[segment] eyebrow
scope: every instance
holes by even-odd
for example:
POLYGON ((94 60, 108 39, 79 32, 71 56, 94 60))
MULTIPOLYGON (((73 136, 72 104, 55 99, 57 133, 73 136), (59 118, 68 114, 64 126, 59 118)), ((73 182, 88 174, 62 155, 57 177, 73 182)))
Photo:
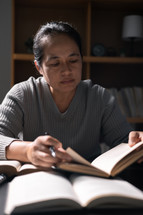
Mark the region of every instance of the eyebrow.
MULTIPOLYGON (((54 59, 59 59, 61 57, 56 56, 53 56, 49 57, 47 61, 56 60, 54 59)), ((69 57, 79 56, 81 55, 77 53, 73 53, 68 56, 69 57)))

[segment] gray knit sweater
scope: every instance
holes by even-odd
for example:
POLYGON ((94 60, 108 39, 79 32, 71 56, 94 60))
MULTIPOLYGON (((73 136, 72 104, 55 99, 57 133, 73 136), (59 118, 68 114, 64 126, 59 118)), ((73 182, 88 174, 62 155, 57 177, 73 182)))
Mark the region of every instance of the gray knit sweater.
POLYGON ((100 154, 100 143, 103 141, 111 147, 123 142, 127 141, 128 133, 132 130, 120 111, 115 101, 114 97, 109 94, 104 88, 98 85, 92 85, 91 80, 81 81, 76 91, 76 93, 71 103, 66 112, 60 113, 53 99, 47 84, 43 77, 36 79, 32 77, 26 81, 15 85, 8 93, 0 106, 0 159, 5 159, 5 147, 11 143, 15 139, 21 138, 20 139, 28 141, 33 141, 37 136, 42 135, 47 132, 52 136, 60 140, 63 144, 63 148, 71 147, 87 159, 91 161, 94 158, 100 154))

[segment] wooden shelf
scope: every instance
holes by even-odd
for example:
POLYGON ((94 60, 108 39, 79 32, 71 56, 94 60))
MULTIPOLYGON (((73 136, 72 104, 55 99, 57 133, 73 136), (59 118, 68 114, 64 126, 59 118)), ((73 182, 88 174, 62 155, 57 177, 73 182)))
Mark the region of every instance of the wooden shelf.
POLYGON ((26 61, 33 61, 34 59, 34 58, 33 54, 26 54, 22 53, 24 54, 15 53, 14 55, 13 53, 13 60, 17 60, 26 61))
POLYGON ((129 117, 131 118, 127 118, 127 121, 130 123, 134 123, 132 124, 136 123, 139 124, 137 123, 142 123, 143 125, 143 117, 129 117))
POLYGON ((97 63, 120 63, 118 64, 122 63, 120 64, 128 63, 132 64, 136 63, 134 64, 140 63, 138 64, 143 63, 143 56, 142 58, 132 57, 133 58, 129 57, 100 57, 88 56, 84 56, 83 58, 84 62, 97 63))
MULTIPOLYGON (((87 56, 83 56, 83 61, 87 63, 117 63, 122 64, 126 63, 129 64, 127 63, 134 64, 138 64, 142 63, 143 65, 143 57, 139 58, 135 57, 101 57, 87 56)), ((20 60, 24 61, 26 60, 30 61, 34 59, 34 58, 33 54, 26 54, 22 53, 24 54, 15 53, 14 55, 13 53, 13 60, 20 60)))

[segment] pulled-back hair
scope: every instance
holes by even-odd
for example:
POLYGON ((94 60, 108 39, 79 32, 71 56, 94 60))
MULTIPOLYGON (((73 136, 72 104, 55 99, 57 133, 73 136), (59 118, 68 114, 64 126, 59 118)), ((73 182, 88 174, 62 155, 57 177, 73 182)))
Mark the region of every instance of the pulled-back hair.
POLYGON ((72 39, 74 40, 78 47, 81 55, 82 56, 81 38, 79 34, 72 26, 72 25, 66 22, 58 21, 60 22, 52 22, 46 23, 46 24, 41 26, 41 27, 36 34, 33 41, 33 51, 35 59, 40 67, 43 59, 44 47, 43 38, 47 37, 48 36, 54 36, 60 34, 64 34, 68 36, 72 39))

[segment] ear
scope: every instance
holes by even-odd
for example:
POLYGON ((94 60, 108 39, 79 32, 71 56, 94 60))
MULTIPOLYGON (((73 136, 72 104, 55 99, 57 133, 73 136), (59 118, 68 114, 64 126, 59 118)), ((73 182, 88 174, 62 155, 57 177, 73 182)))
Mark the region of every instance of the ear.
POLYGON ((38 71, 39 73, 40 71, 40 67, 37 61, 35 59, 34 62, 35 66, 38 71))
POLYGON ((37 70, 41 75, 43 75, 42 66, 41 68, 36 60, 34 60, 34 63, 37 70))

